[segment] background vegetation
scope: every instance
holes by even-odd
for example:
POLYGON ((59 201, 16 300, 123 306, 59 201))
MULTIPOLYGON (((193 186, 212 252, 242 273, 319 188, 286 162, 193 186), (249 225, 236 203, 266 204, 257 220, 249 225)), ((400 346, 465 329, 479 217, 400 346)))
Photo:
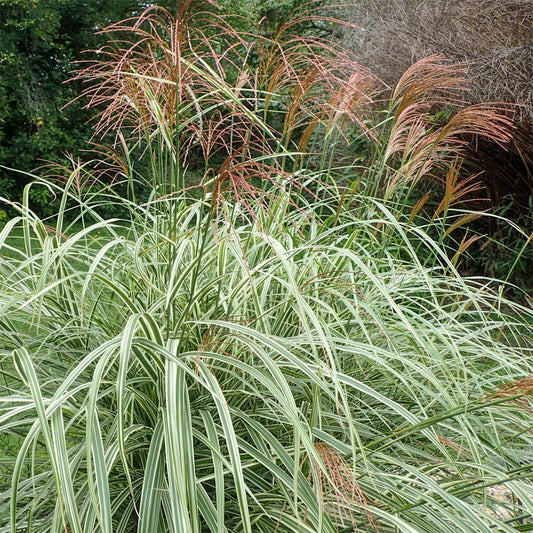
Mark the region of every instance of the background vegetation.
MULTIPOLYGON (((531 1, 490 2, 481 7, 477 3, 452 1, 419 4, 404 0, 392 2, 354 2, 344 9, 341 17, 356 23, 359 27, 339 29, 326 20, 301 21, 298 31, 302 34, 321 36, 343 44, 357 54, 361 62, 390 85, 394 85, 412 62, 434 53, 468 64, 469 92, 462 96, 472 103, 487 101, 515 102, 520 106, 514 111, 517 119, 512 142, 504 150, 490 142, 474 140, 465 164, 471 174, 479 173, 478 179, 483 188, 476 195, 477 204, 469 205, 479 211, 485 209, 511 220, 529 236, 533 233, 531 210, 533 195, 531 137, 532 95, 529 80, 531 65, 531 1)), ((73 99, 81 92, 80 82, 63 83, 71 76, 72 62, 91 57, 81 52, 104 46, 105 37, 94 32, 113 21, 140 13, 145 6, 144 2, 58 2, 54 0, 23 1, 2 0, 0 59, 0 165, 28 172, 51 161, 66 166, 61 175, 73 168, 70 160, 89 160, 87 140, 92 137, 91 111, 83 108, 83 102, 73 99)), ((505 278, 511 269, 513 281, 526 289, 532 286, 530 263, 533 259, 530 245, 525 247, 522 234, 500 218, 484 217, 471 226, 473 230, 490 236, 490 242, 482 240, 472 246, 473 258, 463 266, 468 272, 505 278), (515 254, 522 250, 521 258, 513 267, 515 254)), ((224 12, 240 15, 232 24, 244 30, 251 19, 262 20, 262 33, 272 33, 302 2, 298 0, 282 0, 275 2, 218 2, 224 12)), ((31 177, 0 168, 0 189, 3 195, 15 200, 21 198, 23 188, 31 177)), ((51 214, 53 198, 48 190, 31 190, 33 208, 38 212, 51 214)), ((161 1, 156 4, 175 10, 175 1, 161 1)), ((3 219, 14 214, 4 207, 0 214, 3 219)))

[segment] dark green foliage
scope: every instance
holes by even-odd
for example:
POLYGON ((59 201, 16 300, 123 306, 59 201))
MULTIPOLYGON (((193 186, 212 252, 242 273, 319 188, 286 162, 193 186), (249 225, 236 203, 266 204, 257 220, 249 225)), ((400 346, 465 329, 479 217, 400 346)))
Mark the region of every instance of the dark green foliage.
MULTIPOLYGON (((0 165, 28 172, 50 161, 67 163, 66 152, 78 157, 92 134, 91 127, 87 122, 91 116, 80 101, 72 102, 80 92, 79 83, 64 83, 69 79, 72 63, 81 59, 84 51, 98 49, 106 39, 95 32, 114 21, 139 13, 143 8, 143 2, 131 0, 91 0, 84 2, 77 0, 0 0, 0 131, 0 165)), ((24 186, 29 180, 26 175, 0 168, 0 196, 18 199, 24 186)), ((50 211, 51 194, 41 188, 39 194, 33 193, 33 207, 45 215, 50 211)))

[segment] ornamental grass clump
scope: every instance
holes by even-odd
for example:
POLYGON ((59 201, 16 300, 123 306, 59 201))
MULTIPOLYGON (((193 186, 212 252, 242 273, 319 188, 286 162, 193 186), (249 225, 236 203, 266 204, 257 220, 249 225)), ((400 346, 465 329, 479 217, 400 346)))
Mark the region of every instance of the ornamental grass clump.
MULTIPOLYGON (((62 199, 53 227, 30 211, 28 189, 18 215, 0 231, 0 249, 11 253, 0 262, 0 424, 13 452, 1 460, 0 531, 140 533, 167 532, 461 532, 525 531, 533 516, 531 405, 531 310, 504 299, 487 279, 461 279, 444 246, 446 223, 437 240, 416 223, 393 185, 395 166, 379 160, 368 171, 379 183, 366 183, 355 175, 350 189, 330 179, 335 169, 315 167, 310 148, 328 150, 353 128, 379 151, 387 143, 368 122, 379 82, 317 38, 221 31, 228 19, 187 7, 175 20, 164 10, 150 9, 138 19, 111 27, 131 39, 102 52, 109 60, 87 66, 93 103, 107 103, 98 128, 117 131, 111 167, 129 188, 128 197, 116 196, 113 187, 78 188, 77 183, 103 179, 88 164, 76 169, 63 185, 38 178, 28 188, 46 186, 62 199), (195 154, 200 154, 205 169, 195 195, 186 181, 195 154), (100 213, 110 203, 120 204, 127 217, 104 220, 100 213), (500 502, 492 487, 504 487, 512 497, 500 502), (16 249, 10 238, 20 230, 25 246, 16 249), (149 193, 137 202, 139 186, 149 193), (393 198, 377 196, 394 188, 393 198)), ((504 124, 498 114, 482 118, 504 124)))

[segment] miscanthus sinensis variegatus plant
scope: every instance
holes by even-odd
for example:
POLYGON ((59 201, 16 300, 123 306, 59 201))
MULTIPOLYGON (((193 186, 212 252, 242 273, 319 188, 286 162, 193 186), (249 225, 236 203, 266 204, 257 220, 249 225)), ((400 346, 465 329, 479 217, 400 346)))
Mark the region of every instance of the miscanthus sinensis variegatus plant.
MULTIPOLYGON (((447 145, 422 141, 426 107, 390 111, 397 138, 378 139, 361 109, 373 99, 377 80, 327 43, 286 33, 270 36, 225 31, 228 21, 183 7, 176 21, 163 10, 150 10, 131 25, 120 24, 109 31, 128 32, 129 44, 116 39, 105 61, 88 66, 94 103, 107 102, 99 127, 118 131, 114 160, 130 189, 128 198, 114 198, 113 189, 81 187, 98 178, 88 165, 76 168, 64 185, 38 179, 29 187, 47 186, 63 199, 53 227, 33 214, 26 200, 0 233, 0 246, 11 254, 0 262, 0 349, 2 373, 0 423, 8 445, 3 464, 0 531, 152 532, 461 532, 524 531, 533 514, 531 474, 532 425, 531 311, 501 298, 486 280, 460 278, 441 241, 431 238, 402 208, 398 178, 388 157, 403 150, 404 184, 427 171, 422 159, 444 162, 462 144, 449 133, 447 145), (387 157, 367 174, 383 182, 349 189, 331 181, 327 166, 314 171, 308 169, 308 148, 344 135, 351 121, 369 141, 388 146, 387 157), (195 196, 184 185, 192 155, 202 156, 206 172, 195 196), (110 201, 120 202, 129 216, 119 220, 103 220, 99 208, 110 201), (142 176, 151 194, 137 203, 135 189, 142 176), (25 240, 18 252, 9 238, 20 227, 25 240), (149 177, 138 175, 137 157, 151 165, 149 177), (498 499, 491 488, 506 488, 508 499, 498 499), (69 228, 67 215, 78 223, 69 228)), ((480 132, 505 138, 505 117, 493 109, 475 118, 502 128, 480 132)))

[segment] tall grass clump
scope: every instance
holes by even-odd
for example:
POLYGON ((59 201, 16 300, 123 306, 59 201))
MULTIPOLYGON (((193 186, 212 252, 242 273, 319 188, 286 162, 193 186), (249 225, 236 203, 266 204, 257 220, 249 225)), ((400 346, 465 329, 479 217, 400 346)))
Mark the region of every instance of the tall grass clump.
POLYGON ((108 29, 112 42, 100 61, 84 68, 92 104, 104 105, 97 130, 117 136, 100 163, 77 166, 64 183, 37 178, 29 187, 48 187, 61 201, 56 218, 46 222, 31 212, 28 189, 18 215, 1 230, 0 281, 1 429, 7 444, 1 460, 0 531, 65 532, 391 532, 508 532, 532 530, 532 419, 531 310, 506 300, 492 289, 490 280, 460 278, 445 246, 449 222, 441 216, 455 200, 453 193, 435 216, 436 237, 415 223, 414 209, 401 201, 431 168, 453 165, 461 151, 459 132, 467 128, 505 143, 506 116, 493 107, 467 109, 444 130, 421 128, 430 111, 421 96, 453 92, 457 73, 433 59, 414 67, 436 77, 405 76, 383 124, 374 128, 371 117, 380 82, 330 43, 292 33, 293 23, 324 20, 324 15, 310 7, 271 36, 185 1, 175 17, 158 8, 108 29), (352 164, 353 181, 347 186, 335 181, 335 147, 355 135, 376 146, 374 162, 365 171, 352 164), (123 199, 99 182, 113 169, 130 192, 123 199), (121 219, 102 219, 101 209, 113 201, 127 214, 121 219), (201 165, 201 178, 195 188, 187 177, 201 165), (21 231, 25 245, 15 248, 11 236, 21 231))
POLYGON ((464 267, 470 271, 505 278, 511 268, 513 282, 529 292, 533 283, 530 267, 533 250, 527 239, 533 232, 531 209, 533 201, 533 89, 529 75, 533 61, 533 2, 529 0, 489 0, 481 4, 474 0, 445 0, 438 2, 423 2, 408 0, 384 0, 379 2, 358 0, 345 6, 345 13, 352 22, 360 26, 363 32, 341 27, 335 33, 338 40, 360 57, 361 63, 371 67, 375 73, 391 85, 396 84, 413 61, 422 60, 431 54, 438 54, 456 62, 465 62, 464 76, 469 80, 469 91, 463 96, 470 104, 482 104, 487 101, 510 102, 515 104, 515 126, 512 139, 503 152, 497 143, 476 138, 469 143, 465 164, 477 176, 476 182, 483 187, 478 193, 477 208, 486 207, 505 218, 488 217, 469 224, 469 228, 489 235, 492 239, 476 245, 476 260, 471 260, 464 267), (520 268, 513 267, 516 251, 524 247, 520 268), (527 235, 523 239, 515 227, 520 226, 527 235))

